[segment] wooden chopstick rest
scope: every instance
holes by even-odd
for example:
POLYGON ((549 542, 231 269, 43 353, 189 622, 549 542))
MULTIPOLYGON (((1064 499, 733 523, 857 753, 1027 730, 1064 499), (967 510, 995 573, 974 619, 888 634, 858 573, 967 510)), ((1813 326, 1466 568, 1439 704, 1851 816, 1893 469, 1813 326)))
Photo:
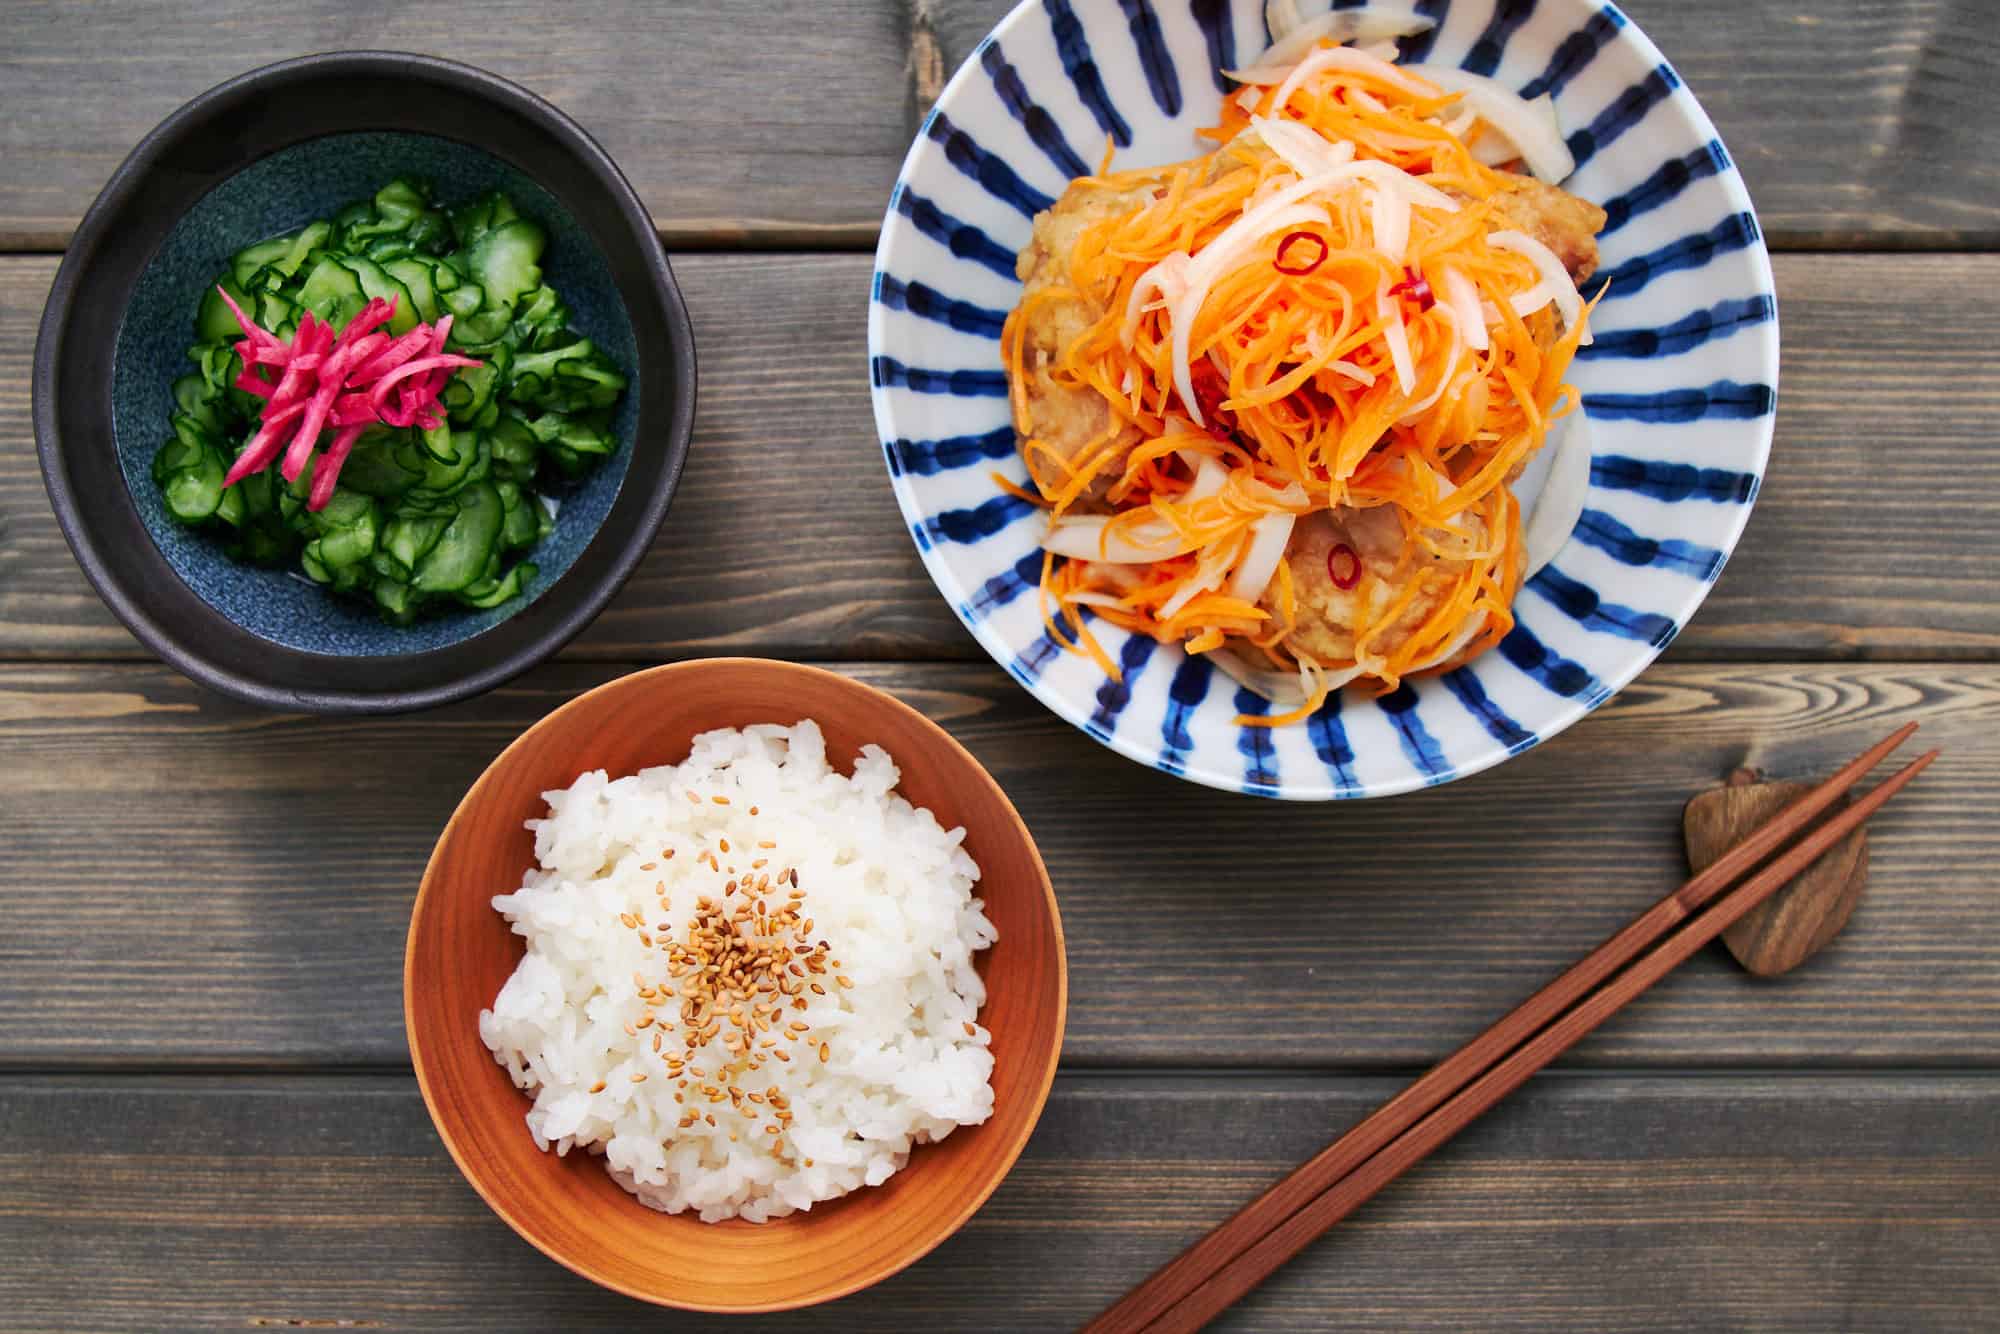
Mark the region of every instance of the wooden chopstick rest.
MULTIPOLYGON (((1868 867, 1866 825, 1856 828, 1791 883, 1745 915, 1722 935, 1726 947, 1746 970, 1760 977, 1775 977, 1797 967, 1835 938, 1845 925, 1864 891, 1868 867)), ((1688 862, 1698 875, 1750 832, 1809 790, 1809 784, 1761 780, 1752 770, 1740 768, 1732 772, 1722 786, 1698 794, 1685 805, 1683 823, 1688 862)), ((1837 812, 1849 803, 1844 796, 1831 808, 1837 812)))

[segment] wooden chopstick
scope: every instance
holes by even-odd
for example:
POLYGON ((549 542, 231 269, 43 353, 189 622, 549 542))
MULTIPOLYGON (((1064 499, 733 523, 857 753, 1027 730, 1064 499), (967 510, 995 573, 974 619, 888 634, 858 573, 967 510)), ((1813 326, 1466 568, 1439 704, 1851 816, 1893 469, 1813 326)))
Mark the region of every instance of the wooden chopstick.
POLYGON ((1733 881, 1799 832, 1916 729, 1910 723, 1870 749, 1774 817, 1714 865, 1663 899, 1581 961, 1146 1281, 1085 1328, 1098 1334, 1194 1329, 1246 1292, 1304 1245, 1407 1168, 1783 884, 1863 820, 1935 758, 1935 751, 1917 760, 1807 839, 1613 984, 1578 1006, 1601 982, 1629 964, 1733 881), (1566 1009, 1570 1013, 1525 1048, 1520 1045, 1566 1009))

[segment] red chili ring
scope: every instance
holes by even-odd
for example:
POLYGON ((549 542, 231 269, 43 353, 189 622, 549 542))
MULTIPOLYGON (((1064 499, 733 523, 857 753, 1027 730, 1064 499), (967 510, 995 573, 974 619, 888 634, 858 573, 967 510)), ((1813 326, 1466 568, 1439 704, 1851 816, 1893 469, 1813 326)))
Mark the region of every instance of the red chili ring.
POLYGON ((1421 311, 1429 311, 1435 304, 1436 298, 1429 283, 1408 266, 1404 268, 1405 280, 1391 287, 1388 292, 1392 296, 1397 296, 1407 292, 1418 302, 1421 311))
POLYGON ((1311 274, 1324 262, 1330 251, 1324 239, 1309 231, 1299 230, 1288 233, 1279 243, 1273 262, 1278 271, 1289 276, 1303 276, 1311 274), (1301 239, 1318 245, 1319 253, 1311 262, 1303 267, 1288 267, 1286 260, 1288 251, 1293 244, 1301 239))
POLYGON ((1343 542, 1333 545, 1327 556, 1327 567, 1329 578, 1336 587, 1344 591, 1353 589, 1358 582, 1362 571, 1362 562, 1355 550, 1343 542), (1336 562, 1343 555, 1347 558, 1348 572, 1343 576, 1336 562))

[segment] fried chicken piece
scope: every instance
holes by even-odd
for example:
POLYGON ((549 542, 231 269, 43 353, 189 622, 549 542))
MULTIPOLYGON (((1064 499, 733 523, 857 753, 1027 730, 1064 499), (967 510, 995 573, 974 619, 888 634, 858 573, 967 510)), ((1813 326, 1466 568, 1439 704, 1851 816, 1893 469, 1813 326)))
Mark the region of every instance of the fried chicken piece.
MULTIPOLYGON (((1471 562, 1417 548, 1404 565, 1405 533, 1397 510, 1390 505, 1365 508, 1346 507, 1307 515, 1296 523, 1285 557, 1292 579, 1298 621, 1287 642, 1326 664, 1354 661, 1356 623, 1380 617, 1415 581, 1421 584, 1407 606, 1371 639, 1371 660, 1390 657, 1436 610, 1451 586, 1451 579, 1424 577, 1433 572, 1456 576, 1471 562), (1369 577, 1345 589, 1335 583, 1329 570, 1329 556, 1342 544, 1352 551, 1369 577)), ((1474 550, 1485 544, 1485 526, 1479 515, 1468 512, 1456 519, 1457 533, 1437 533, 1474 550)), ((1276 581, 1263 598, 1263 607, 1279 615, 1276 581)))
MULTIPOLYGON (((1115 418, 1109 403, 1094 389, 1059 383, 1054 376, 1066 347, 1108 313, 1101 303, 1079 295, 1052 297, 1032 305, 1021 332, 1020 374, 1010 378, 1010 397, 1018 424, 1025 422, 1021 451, 1032 478, 1045 494, 1053 495, 1067 484, 1070 474, 1043 450, 1025 448, 1030 437, 1063 459, 1073 461, 1113 431, 1115 418)), ((1044 290, 1072 285, 1066 262, 1080 233, 1089 225, 1129 211, 1153 198, 1155 180, 1122 189, 1079 179, 1071 184, 1055 204, 1035 217, 1031 242, 1020 254, 1015 271, 1024 283, 1023 305, 1044 290)), ((1121 471, 1116 460, 1144 437, 1130 422, 1119 422, 1113 440, 1114 460, 1083 495, 1087 501, 1099 500, 1121 471)))
POLYGON ((1551 249, 1579 286, 1595 272, 1598 264, 1597 234, 1608 220, 1605 211, 1598 205, 1527 175, 1511 175, 1504 190, 1495 199, 1496 217, 1551 249))

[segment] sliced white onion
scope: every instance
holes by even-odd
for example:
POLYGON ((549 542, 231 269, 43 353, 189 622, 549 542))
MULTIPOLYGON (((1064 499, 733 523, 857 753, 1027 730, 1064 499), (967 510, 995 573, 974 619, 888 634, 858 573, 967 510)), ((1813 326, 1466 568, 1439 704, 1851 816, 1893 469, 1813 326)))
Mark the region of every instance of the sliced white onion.
MULTIPOLYGON (((1525 256, 1533 262, 1541 275, 1536 290, 1548 288, 1548 299, 1554 301, 1567 328, 1575 328, 1583 320, 1583 301, 1561 260, 1541 242, 1521 232, 1505 230, 1489 233, 1487 240, 1490 246, 1525 256)), ((1588 345, 1593 339, 1586 327, 1581 336, 1581 344, 1588 345)), ((1519 309, 1521 298, 1515 298, 1516 311, 1523 314, 1530 313, 1519 309)))
POLYGON ((1575 161, 1559 130, 1552 100, 1545 95, 1529 102, 1498 81, 1451 66, 1419 64, 1404 67, 1447 91, 1458 93, 1500 135, 1510 143, 1533 176, 1550 183, 1558 183, 1575 171, 1575 161))
POLYGON ((1366 386, 1372 386, 1378 378, 1371 372, 1350 361, 1342 359, 1328 362, 1324 368, 1366 386))
POLYGON ((1254 604, 1262 597, 1283 558, 1295 524, 1295 516, 1289 513, 1275 513, 1260 518, 1251 525, 1251 540, 1227 587, 1229 596, 1254 604))
POLYGON ((1579 410, 1558 424, 1551 447, 1554 452, 1550 467, 1522 533, 1526 559, 1524 578, 1531 577, 1548 564, 1567 542, 1582 513, 1589 488, 1592 451, 1587 419, 1579 410))
POLYGON ((1101 607, 1118 607, 1122 600, 1114 594, 1087 590, 1070 592, 1064 596, 1066 601, 1081 605, 1101 607))
POLYGON ((1182 498, 1182 503, 1190 503, 1210 498, 1222 491, 1229 478, 1229 470, 1212 455, 1196 450, 1182 449, 1176 451, 1176 455, 1194 474, 1191 485, 1182 498))
POLYGON ((1123 526, 1107 534, 1110 515, 1062 515, 1053 519, 1040 546, 1054 554, 1086 561, 1116 564, 1148 564, 1180 554, 1186 547, 1177 531, 1163 519, 1154 518, 1123 526))
POLYGON ((1121 341, 1128 350, 1135 341, 1139 324, 1152 299, 1157 296, 1162 304, 1169 306, 1185 291, 1191 258, 1185 251, 1176 251, 1164 257, 1146 270, 1135 283, 1127 304, 1121 329, 1121 341))
MULTIPOLYGON (((1259 665, 1247 655, 1234 649, 1219 648, 1206 655, 1217 667, 1239 684, 1284 711, 1299 709, 1313 696, 1313 672, 1303 665, 1298 672, 1286 672, 1259 665)), ((1329 692, 1339 689, 1363 674, 1362 667, 1355 666, 1332 671, 1319 671, 1318 676, 1329 692)))
POLYGON ((1295 64, 1324 39, 1339 43, 1372 42, 1425 32, 1436 26, 1434 21, 1413 13, 1384 6, 1364 6, 1351 9, 1331 10, 1309 19, 1298 19, 1296 6, 1289 0, 1273 0, 1266 6, 1266 23, 1275 41, 1256 60, 1255 67, 1283 69, 1295 64))
POLYGON ((1347 47, 1317 48, 1302 59, 1278 85, 1271 109, 1273 115, 1281 112, 1290 96, 1310 78, 1324 70, 1333 69, 1373 76, 1416 97, 1429 97, 1433 93, 1429 87, 1405 74, 1397 66, 1382 58, 1347 47))
POLYGON ((1452 329, 1452 344, 1446 367, 1437 383, 1427 395, 1413 404, 1399 420, 1399 425, 1410 425, 1438 401, 1456 374, 1465 344, 1454 323, 1452 329))
POLYGON ((1255 113, 1263 95, 1263 88, 1256 86, 1246 86, 1238 93, 1235 99, 1238 106, 1247 113, 1255 113))
POLYGON ((1221 588, 1243 545, 1240 534, 1233 534, 1227 538, 1213 542, 1203 548, 1194 572, 1177 592, 1158 608, 1155 614, 1157 620, 1168 621, 1178 615, 1197 597, 1221 588))
POLYGON ((1401 266, 1406 258, 1411 224, 1411 207, 1406 197, 1392 190, 1376 189, 1370 201, 1370 218, 1376 246, 1393 265, 1401 266))
POLYGON ((1274 38, 1282 38, 1299 26, 1302 20, 1296 0, 1267 0, 1265 8, 1265 21, 1268 30, 1274 38))
POLYGON ((1387 40, 1354 43, 1353 49, 1362 54, 1371 56, 1387 62, 1394 63, 1400 55, 1400 47, 1396 42, 1387 40))
POLYGON ((1377 314, 1388 323, 1384 335, 1389 348, 1399 387, 1404 394, 1413 394, 1415 389, 1415 371, 1412 353, 1402 319, 1399 302, 1389 295, 1387 288, 1383 287, 1377 292, 1377 314))
POLYGON ((1487 350, 1490 346, 1490 338, 1476 285, 1458 268, 1444 264, 1439 268, 1443 302, 1467 347, 1477 351, 1487 350))
POLYGON ((1257 116, 1252 118, 1251 127, 1280 159, 1302 178, 1326 173, 1354 159, 1355 148, 1351 142, 1333 143, 1302 122, 1278 118, 1257 116))

